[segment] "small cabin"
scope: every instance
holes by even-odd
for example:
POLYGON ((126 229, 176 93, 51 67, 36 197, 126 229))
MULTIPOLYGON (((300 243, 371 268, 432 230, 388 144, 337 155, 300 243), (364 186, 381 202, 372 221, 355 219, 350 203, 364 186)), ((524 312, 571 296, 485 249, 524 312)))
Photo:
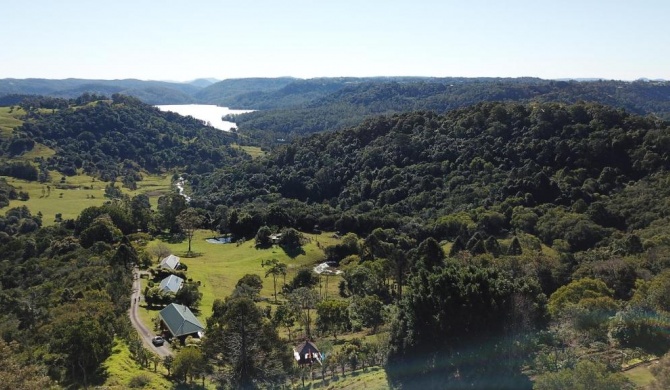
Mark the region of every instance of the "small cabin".
POLYGON ((298 364, 302 366, 307 364, 311 365, 315 362, 322 363, 321 358, 321 354, 315 344, 308 340, 300 344, 293 349, 295 359, 298 364))
POLYGON ((170 255, 162 259, 159 266, 161 268, 172 270, 177 270, 180 264, 180 259, 179 257, 172 254, 170 254, 170 255))
POLYGON ((169 275, 168 277, 164 278, 161 282, 159 287, 161 291, 167 293, 171 293, 176 294, 180 290, 185 280, 175 275, 169 275))

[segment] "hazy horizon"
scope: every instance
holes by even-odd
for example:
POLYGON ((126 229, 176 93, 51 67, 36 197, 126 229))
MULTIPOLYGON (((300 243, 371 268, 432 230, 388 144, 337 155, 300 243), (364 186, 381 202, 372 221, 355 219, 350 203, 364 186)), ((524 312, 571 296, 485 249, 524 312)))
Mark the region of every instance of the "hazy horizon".
POLYGON ((0 78, 0 80, 66 80, 71 79, 75 80, 108 81, 134 80, 186 84, 199 80, 209 80, 213 83, 229 80, 250 79, 292 78, 298 80, 305 80, 327 78, 338 78, 342 77, 351 78, 474 78, 510 79, 527 78, 536 78, 544 80, 561 81, 595 81, 599 80, 610 81, 619 81, 630 82, 642 80, 647 81, 670 81, 670 79, 660 78, 639 77, 634 79, 615 79, 603 77, 573 77, 545 78, 537 76, 437 76, 394 75, 388 76, 316 76, 307 78, 292 76, 261 76, 235 77, 220 79, 209 77, 198 77, 190 79, 179 80, 147 79, 139 79, 131 77, 119 78, 98 78, 94 79, 90 78, 75 77, 59 78, 31 77, 22 78, 10 77, 0 78))

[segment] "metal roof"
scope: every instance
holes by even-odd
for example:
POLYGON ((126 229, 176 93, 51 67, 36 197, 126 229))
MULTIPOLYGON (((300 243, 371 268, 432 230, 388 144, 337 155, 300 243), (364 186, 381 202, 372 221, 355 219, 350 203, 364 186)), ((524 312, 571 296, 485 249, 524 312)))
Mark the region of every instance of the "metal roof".
POLYGON ((160 267, 165 268, 167 268, 175 270, 179 264, 180 263, 180 259, 179 257, 172 254, 170 254, 170 255, 162 259, 160 263, 160 267))
POLYGON ((191 311, 188 307, 176 303, 172 303, 159 312, 159 316, 173 336, 176 337, 187 335, 204 331, 204 327, 191 311))
POLYGON ((160 284, 160 289, 166 292, 171 292, 176 294, 182 286, 184 280, 176 275, 170 275, 162 280, 160 284))

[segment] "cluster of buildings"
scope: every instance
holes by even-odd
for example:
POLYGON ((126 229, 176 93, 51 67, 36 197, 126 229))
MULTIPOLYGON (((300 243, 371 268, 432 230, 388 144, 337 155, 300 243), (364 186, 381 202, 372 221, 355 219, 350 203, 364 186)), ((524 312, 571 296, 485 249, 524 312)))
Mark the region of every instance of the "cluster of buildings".
MULTIPOLYGON (((203 334, 205 327, 197 318, 187 306, 181 305, 176 303, 172 303, 159 312, 158 315, 161 322, 161 328, 164 332, 169 333, 169 337, 174 337, 184 341, 186 337, 190 336, 200 338, 203 334)), ((170 292, 175 294, 183 287, 184 279, 178 276, 171 274, 161 281, 159 287, 163 292, 170 292)), ((171 254, 161 260, 159 267, 165 269, 174 271, 178 269, 180 262, 180 257, 171 254)))
MULTIPOLYGON (((183 341, 190 336, 197 338, 202 337, 204 330, 204 326, 197 318, 187 306, 172 303, 158 313, 161 323, 161 329, 171 337, 175 337, 183 341)), ((295 360, 298 365, 310 365, 318 362, 320 365, 322 361, 322 356, 315 344, 307 339, 306 341, 294 347, 293 351, 295 360)), ((160 282, 160 289, 166 292, 171 292, 176 294, 182 287, 184 282, 182 278, 175 275, 169 275, 160 282)), ((159 267, 171 270, 175 270, 179 267, 180 261, 179 257, 171 254, 163 259, 160 263, 159 267)))

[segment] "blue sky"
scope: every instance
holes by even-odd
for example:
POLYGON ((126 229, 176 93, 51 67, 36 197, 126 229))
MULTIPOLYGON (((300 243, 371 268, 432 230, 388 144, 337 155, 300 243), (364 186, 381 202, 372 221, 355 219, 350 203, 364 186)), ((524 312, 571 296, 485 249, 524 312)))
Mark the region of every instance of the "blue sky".
POLYGON ((32 0, 6 2, 1 6, 0 35, 5 39, 0 55, 0 78, 90 78, 109 79, 130 78, 184 81, 202 77, 226 78, 290 76, 306 78, 326 76, 479 76, 563 78, 600 77, 610 79, 633 80, 641 77, 670 79, 670 0, 560 0, 441 1, 359 0, 316 1, 222 0, 117 0, 105 2, 86 0, 32 0))

